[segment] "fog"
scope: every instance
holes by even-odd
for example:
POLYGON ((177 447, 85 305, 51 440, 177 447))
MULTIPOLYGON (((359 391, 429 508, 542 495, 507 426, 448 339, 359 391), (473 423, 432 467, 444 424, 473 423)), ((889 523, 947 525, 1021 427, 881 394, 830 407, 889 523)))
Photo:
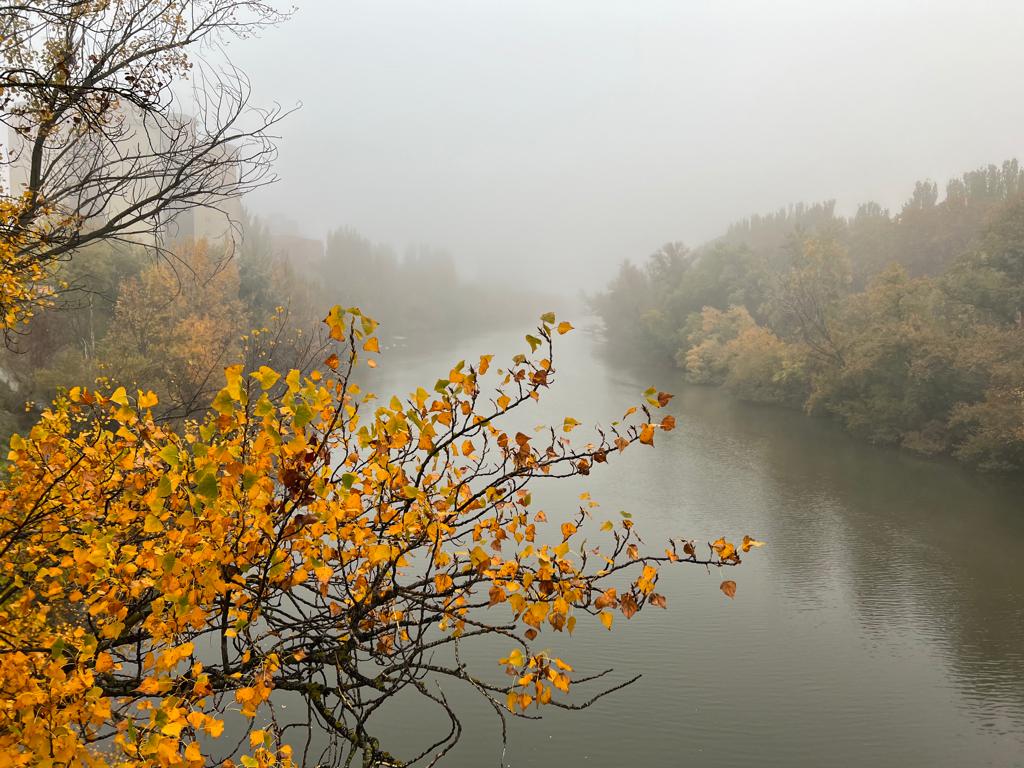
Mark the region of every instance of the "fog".
POLYGON ((641 258, 667 240, 701 243, 738 218, 793 202, 836 198, 841 212, 869 199, 897 209, 916 178, 945 178, 1020 153, 1024 103, 1019 97, 1024 48, 1019 43, 1024 4, 1001 0, 969 5, 951 0, 840 3, 805 0, 700 2, 689 0, 629 2, 449 2, 305 0, 289 22, 257 39, 233 45, 233 58, 253 79, 256 101, 303 104, 281 128, 279 184, 248 199, 257 213, 285 212, 311 237, 343 223, 396 246, 422 241, 451 251, 467 276, 505 274, 549 284, 552 274, 587 288, 601 285, 624 258, 641 258))

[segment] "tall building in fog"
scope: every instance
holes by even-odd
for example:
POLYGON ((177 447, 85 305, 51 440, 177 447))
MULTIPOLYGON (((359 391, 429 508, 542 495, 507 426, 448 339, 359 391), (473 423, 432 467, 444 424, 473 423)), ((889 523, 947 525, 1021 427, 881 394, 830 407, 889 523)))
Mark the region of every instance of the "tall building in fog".
MULTIPOLYGON (((173 174, 181 173, 194 138, 197 125, 194 117, 179 115, 168 116, 160 124, 131 108, 119 111, 113 140, 107 141, 108 135, 84 135, 66 143, 59 142, 44 151, 42 166, 48 172, 47 187, 73 190, 81 186, 76 200, 74 191, 62 197, 61 207, 82 217, 84 229, 95 230, 118 216, 131 218, 132 209, 158 193, 173 174), (114 180, 102 186, 76 183, 99 174, 114 180)), ((192 196, 180 205, 168 204, 155 223, 148 217, 118 234, 119 238, 151 247, 173 248, 175 244, 205 240, 209 245, 231 247, 238 241, 242 210, 240 198, 214 194, 192 196)), ((31 146, 10 124, 0 124, 0 195, 18 197, 30 186, 31 146)), ((213 162, 196 165, 208 182, 202 188, 213 190, 236 187, 240 165, 230 156, 233 150, 229 144, 211 151, 220 153, 213 162)))

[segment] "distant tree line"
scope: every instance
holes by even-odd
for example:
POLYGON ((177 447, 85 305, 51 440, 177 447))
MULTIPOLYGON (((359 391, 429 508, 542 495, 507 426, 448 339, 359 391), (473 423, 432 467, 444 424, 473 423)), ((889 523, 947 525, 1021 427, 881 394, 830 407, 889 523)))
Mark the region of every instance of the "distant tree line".
POLYGON ((611 349, 638 353, 642 358, 674 360, 692 382, 719 385, 747 400, 789 405, 836 418, 849 430, 879 444, 896 445, 927 454, 947 454, 984 470, 1021 471, 1024 464, 1024 172, 1014 160, 968 173, 948 183, 942 200, 935 182, 918 182, 910 199, 895 216, 872 202, 861 206, 852 218, 836 215, 833 202, 792 206, 767 216, 754 216, 730 227, 723 236, 695 250, 678 243, 665 244, 640 267, 626 262, 605 292, 591 298, 592 307, 603 319, 611 349))
POLYGON ((278 248, 261 220, 246 216, 241 223, 242 239, 236 248, 223 242, 176 243, 159 254, 131 243, 101 242, 85 246, 82 258, 62 264, 52 280, 61 285, 57 305, 38 316, 0 352, 0 434, 2 438, 34 421, 35 404, 49 402, 60 388, 97 379, 157 393, 163 418, 180 421, 205 408, 222 383, 222 370, 231 360, 248 359, 248 349, 258 346, 263 356, 272 349, 274 359, 258 362, 303 369, 318 359, 325 341, 318 337, 322 308, 337 303, 362 307, 381 318, 384 344, 421 347, 467 330, 491 328, 539 315, 542 297, 511 289, 496 290, 468 283, 458 275, 451 256, 423 246, 401 257, 390 247, 371 242, 352 229, 342 228, 330 233, 322 262, 297 264, 289 253, 278 248))

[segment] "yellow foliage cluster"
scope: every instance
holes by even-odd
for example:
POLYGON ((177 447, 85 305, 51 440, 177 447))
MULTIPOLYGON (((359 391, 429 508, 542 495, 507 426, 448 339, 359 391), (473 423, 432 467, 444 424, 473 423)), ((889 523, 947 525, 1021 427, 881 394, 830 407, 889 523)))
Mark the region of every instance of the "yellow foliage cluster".
POLYGON ((479 385, 492 360, 458 364, 432 388, 381 403, 350 380, 361 353, 376 354, 375 322, 360 313, 335 307, 325 321, 344 358, 332 352, 322 373, 231 366, 206 418, 176 432, 152 418, 157 398, 152 392, 74 388, 53 403, 29 434, 11 439, 9 477, 0 487, 0 763, 7 765, 198 766, 240 759, 246 767, 291 764, 291 751, 273 728, 251 732, 251 755, 213 754, 208 745, 225 731, 224 712, 232 707, 255 722, 276 688, 303 694, 325 726, 372 756, 384 753, 365 734, 364 714, 345 691, 360 689, 385 697, 408 685, 409 670, 457 676, 518 713, 570 691, 572 666, 530 647, 541 630, 573 632, 579 614, 594 614, 610 629, 613 608, 630 617, 647 603, 666 607, 655 589, 659 563, 678 560, 728 566, 740 560, 734 548, 719 558, 698 561, 691 542, 658 558, 641 555, 629 516, 604 526, 611 543, 585 552, 579 542, 594 501, 544 537, 545 512, 531 513, 530 477, 586 474, 591 465, 675 425, 670 416, 655 424, 648 407, 664 407, 670 396, 649 391, 638 420, 616 422, 595 442, 576 448, 562 432, 507 434, 497 422, 509 410, 534 399, 553 380, 552 335, 570 330, 547 315, 529 345, 544 357, 517 356, 498 376, 494 397, 484 398, 479 385), (497 630, 479 612, 509 610, 521 645, 502 661, 514 682, 499 685, 429 664, 426 648, 497 630), (602 580, 635 572, 615 590, 598 587, 602 580), (337 684, 310 682, 324 668, 331 669, 337 684))
MULTIPOLYGON (((23 198, 0 197, 0 331, 7 332, 14 330, 28 321, 37 309, 48 306, 54 291, 51 284, 52 266, 41 263, 32 256, 34 246, 46 237, 45 227, 35 224, 27 226, 22 222, 28 203, 28 192, 23 198)), ((42 210, 43 217, 47 213, 45 206, 42 210)))

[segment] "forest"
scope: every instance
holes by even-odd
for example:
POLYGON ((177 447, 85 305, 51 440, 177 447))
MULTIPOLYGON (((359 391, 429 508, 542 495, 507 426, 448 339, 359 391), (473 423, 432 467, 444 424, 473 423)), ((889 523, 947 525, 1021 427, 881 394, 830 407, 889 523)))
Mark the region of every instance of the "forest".
POLYGON ((836 214, 834 201, 811 205, 795 205, 733 224, 722 236, 694 249, 668 242, 639 266, 627 261, 605 291, 590 298, 592 308, 603 320, 610 350, 649 361, 672 361, 692 383, 720 386, 744 400, 783 405, 834 418, 852 433, 877 444, 898 446, 926 455, 946 455, 983 470, 1017 472, 1024 467, 1024 172, 1015 160, 971 171, 949 181, 941 192, 936 182, 920 181, 897 214, 866 202, 850 218, 836 214))
POLYGON ((236 243, 174 240, 158 255, 134 243, 98 242, 82 250, 82 257, 68 262, 51 283, 52 297, 47 308, 11 335, 0 353, 0 439, 31 425, 37 415, 34 404, 49 402, 59 390, 99 378, 111 384, 158 392, 162 417, 179 420, 201 411, 219 388, 222 368, 251 348, 252 334, 273 334, 275 357, 282 365, 309 368, 320 348, 315 336, 322 309, 336 303, 369 308, 383 325, 385 346, 429 348, 440 339, 459 335, 466 327, 487 328, 508 327, 541 314, 544 295, 522 289, 506 289, 500 302, 491 288, 462 280, 449 254, 423 246, 400 255, 393 247, 373 242, 349 227, 340 227, 330 232, 323 252, 314 262, 299 260, 286 244, 278 245, 260 218, 243 214, 236 243), (456 301, 446 300, 453 292, 461 297, 456 301))

